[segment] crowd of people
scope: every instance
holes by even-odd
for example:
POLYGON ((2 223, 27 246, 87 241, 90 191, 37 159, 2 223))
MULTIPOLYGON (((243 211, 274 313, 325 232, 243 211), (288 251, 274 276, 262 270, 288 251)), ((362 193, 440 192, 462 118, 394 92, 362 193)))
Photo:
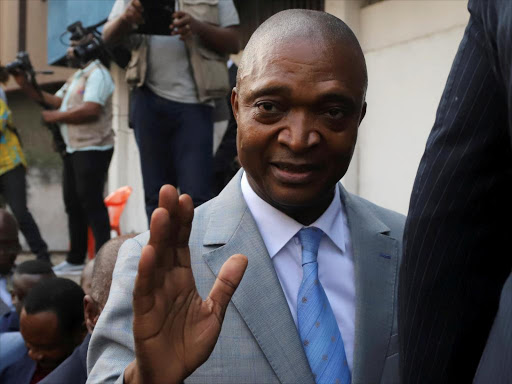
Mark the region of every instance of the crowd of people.
MULTIPOLYGON (((359 125, 366 115, 368 78, 364 54, 354 33, 342 20, 323 12, 295 9, 279 12, 260 25, 246 44, 238 66, 228 74, 227 54, 238 52, 238 16, 232 1, 180 1, 167 36, 136 33, 148 23, 140 0, 116 0, 102 35, 108 44, 123 44, 133 51, 126 78, 132 87, 130 119, 139 148, 149 232, 112 238, 104 233, 106 213, 102 193, 114 144, 110 119, 113 84, 107 69, 97 60, 82 62, 80 68, 56 95, 35 91, 20 72, 13 75, 27 95, 54 108, 42 114, 45 121, 59 124, 65 146, 63 189, 72 247, 65 262, 52 268, 44 241, 28 243, 38 259, 14 265, 21 248, 17 231, 32 233, 38 228, 25 206, 17 213, 7 195, 5 199, 16 217, 0 209, 0 383, 338 383, 512 383, 512 260, 504 251, 508 226, 498 219, 512 209, 508 197, 512 187, 510 44, 512 1, 494 0, 485 3, 469 0, 470 20, 449 77, 416 179, 408 218, 347 192, 339 181, 348 169, 356 143, 359 125), (230 167, 216 168, 212 151, 213 101, 227 94, 231 77, 233 88, 229 98, 232 115, 219 158, 230 167), (86 226, 92 227, 97 246, 97 256, 84 267, 86 226), (55 275, 81 271, 80 285, 55 275)), ((26 162, 6 103, 1 100, 3 141, 0 156, 0 179, 17 169, 24 184, 26 162)))

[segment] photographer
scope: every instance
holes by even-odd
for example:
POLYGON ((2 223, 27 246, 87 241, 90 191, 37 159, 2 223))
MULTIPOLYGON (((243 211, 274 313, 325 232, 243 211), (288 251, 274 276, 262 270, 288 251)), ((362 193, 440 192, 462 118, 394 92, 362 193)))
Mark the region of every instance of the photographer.
MULTIPOLYGON (((42 238, 38 227, 27 207, 26 180, 26 169, 27 165, 23 151, 16 131, 13 126, 11 112, 7 104, 7 100, 2 88, 0 86, 0 192, 11 209, 26 240, 32 252, 36 255, 37 259, 50 262, 50 258, 47 245, 42 238)), ((0 83, 5 83, 8 79, 9 75, 4 67, 0 66, 0 83)))
MULTIPOLYGON (((80 69, 72 75, 60 90, 54 95, 44 92, 37 92, 22 72, 15 73, 15 79, 25 93, 35 100, 55 108, 41 112, 43 120, 48 123, 58 123, 66 148, 63 158, 63 195, 67 215, 70 240, 70 250, 65 261, 53 268, 57 274, 72 273, 79 274, 83 267, 87 249, 88 226, 91 227, 95 239, 96 251, 110 238, 110 226, 108 212, 103 201, 103 192, 109 166, 113 154, 114 134, 112 128, 112 107, 111 96, 115 87, 109 72, 97 58, 86 62, 80 62, 80 69)), ((74 54, 76 47, 83 47, 91 41, 93 35, 79 36, 72 34, 71 46, 68 50, 68 59, 76 63, 78 58, 74 54)))
POLYGON ((144 9, 144 3, 148 9, 156 6, 152 0, 116 0, 103 33, 104 41, 112 44, 128 37, 137 46, 132 52, 132 62, 128 65, 127 80, 135 88, 132 95, 131 105, 132 121, 139 150, 145 194, 146 209, 148 220, 158 204, 158 191, 163 184, 171 184, 180 188, 181 192, 189 194, 196 206, 210 199, 213 162, 213 141, 212 98, 224 98, 229 89, 226 64, 228 54, 239 52, 238 15, 232 0, 185 2, 181 0, 176 1, 179 10, 169 15, 169 25, 167 35, 130 35, 136 26, 148 28, 152 23, 144 9))

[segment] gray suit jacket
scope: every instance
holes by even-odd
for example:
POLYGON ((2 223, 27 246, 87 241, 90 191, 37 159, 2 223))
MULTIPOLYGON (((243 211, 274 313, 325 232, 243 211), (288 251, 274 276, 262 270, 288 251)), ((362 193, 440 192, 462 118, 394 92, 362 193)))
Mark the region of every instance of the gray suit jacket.
MULTIPOLYGON (((192 267, 199 292, 203 298, 207 296, 223 263, 234 253, 244 253, 249 259, 248 267, 241 283, 228 307, 219 339, 210 358, 187 379, 185 383, 267 383, 314 384, 314 380, 294 322, 269 255, 241 192, 239 172, 218 197, 196 209, 190 241, 192 267)), ((346 192, 340 184, 341 195, 347 214, 352 240, 355 270, 356 306, 355 341, 352 378, 352 383, 398 383, 398 347, 396 310, 398 273, 404 217, 346 192)), ((88 354, 89 383, 122 382, 123 369, 134 359, 134 346, 132 334, 132 309, 131 305, 133 285, 141 250, 150 236, 145 233, 123 244, 115 267, 109 299, 93 333, 88 354)))

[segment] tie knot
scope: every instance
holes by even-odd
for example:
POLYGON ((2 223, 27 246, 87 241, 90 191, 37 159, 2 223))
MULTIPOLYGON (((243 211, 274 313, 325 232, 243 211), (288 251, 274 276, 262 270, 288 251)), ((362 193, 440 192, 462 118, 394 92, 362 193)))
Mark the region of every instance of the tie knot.
POLYGON ((319 245, 323 234, 323 230, 313 227, 307 227, 309 228, 304 228, 299 231, 298 234, 299 239, 302 245, 302 265, 313 262, 316 262, 318 251, 319 245))

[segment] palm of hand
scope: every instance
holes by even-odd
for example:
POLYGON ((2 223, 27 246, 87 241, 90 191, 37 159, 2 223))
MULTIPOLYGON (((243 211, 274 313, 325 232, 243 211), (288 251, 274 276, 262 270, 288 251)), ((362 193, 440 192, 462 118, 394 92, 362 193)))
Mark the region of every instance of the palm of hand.
POLYGON ((230 299, 241 279, 247 265, 246 256, 234 255, 225 263, 207 299, 203 301, 196 288, 190 264, 190 255, 188 243, 193 214, 193 205, 191 199, 184 195, 178 199, 176 189, 163 187, 160 196, 160 208, 153 215, 151 222, 151 235, 149 243, 143 250, 134 292, 134 321, 133 325, 137 363, 140 377, 143 382, 158 382, 167 383, 180 382, 189 375, 209 357, 219 336, 225 311, 230 299))

